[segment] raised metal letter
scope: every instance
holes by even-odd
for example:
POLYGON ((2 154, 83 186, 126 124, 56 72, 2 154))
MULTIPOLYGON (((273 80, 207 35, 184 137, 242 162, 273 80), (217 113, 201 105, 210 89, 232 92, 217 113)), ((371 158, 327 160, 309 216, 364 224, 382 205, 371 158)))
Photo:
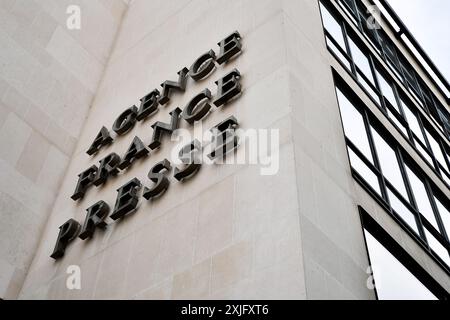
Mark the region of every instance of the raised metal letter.
POLYGON ((242 45, 240 44, 241 37, 238 31, 234 31, 233 33, 224 39, 220 42, 218 44, 220 47, 220 53, 218 57, 217 56, 217 61, 220 65, 228 61, 235 56, 241 52, 242 45))
POLYGON ((158 109, 158 99, 160 96, 160 92, 156 89, 155 89, 144 97, 140 99, 141 102, 139 110, 136 118, 139 121, 146 119, 146 118, 155 113, 158 109))
POLYGON ((241 92, 241 86, 239 82, 240 77, 241 77, 240 73, 237 69, 233 69, 230 73, 227 74, 222 78, 215 82, 218 87, 216 97, 214 103, 216 107, 220 107, 239 95, 241 92))
POLYGON ((211 93, 207 88, 193 98, 191 100, 186 106, 183 111, 182 115, 183 119, 187 121, 188 123, 192 124, 196 121, 198 121, 205 117, 211 108, 211 105, 207 102, 212 98, 211 93))
POLYGON ((134 160, 146 156, 149 152, 141 140, 141 139, 136 136, 135 136, 122 161, 118 166, 120 170, 122 170, 130 166, 134 160))
POLYGON ((64 255, 67 246, 77 235, 80 228, 80 224, 73 219, 70 219, 58 228, 60 229, 54 250, 50 257, 56 260, 64 255))
POLYGON ((235 133, 235 128, 239 125, 235 117, 231 116, 216 126, 211 129, 214 135, 214 141, 215 149, 207 156, 211 159, 222 158, 226 154, 230 152, 235 149, 238 145, 239 140, 235 133))
POLYGON ((115 205, 114 212, 110 215, 111 219, 116 220, 134 212, 137 206, 138 202, 138 193, 141 188, 141 182, 136 178, 134 178, 117 190, 118 194, 115 205))
POLYGON ((146 187, 144 189, 143 197, 148 200, 156 197, 161 195, 168 189, 169 185, 169 181, 167 177, 161 171, 165 170, 168 171, 172 169, 170 163, 166 158, 164 160, 154 165, 150 170, 148 174, 148 178, 156 184, 150 189, 146 187))
POLYGON ((121 161, 120 156, 115 153, 111 153, 100 161, 100 164, 95 177, 93 181, 92 181, 95 186, 99 186, 105 183, 110 175, 115 175, 119 172, 117 168, 121 161))
POLYGON ((183 169, 175 168, 174 173, 174 177, 179 181, 189 178, 193 176, 197 173, 201 166, 201 155, 202 147, 201 143, 197 140, 193 140, 190 144, 186 145, 180 150, 179 155, 180 160, 187 165, 183 169))
POLYGON ((75 201, 83 197, 87 189, 92 183, 95 177, 98 170, 97 166, 93 165, 88 169, 78 175, 79 178, 77 184, 75 191, 71 198, 75 201))
POLYGON ((114 123, 112 128, 114 132, 115 132, 119 135, 122 135, 129 131, 135 124, 136 122, 137 113, 138 111, 136 106, 132 106, 124 111, 116 120, 114 123))
POLYGON ((171 122, 170 124, 158 121, 151 126, 154 129, 153 134, 152 141, 149 146, 152 150, 158 148, 161 144, 162 133, 165 132, 169 134, 170 134, 175 130, 178 128, 179 121, 179 117, 182 111, 178 108, 175 109, 169 113, 171 116, 171 122))
POLYGON ((87 209, 87 213, 86 218, 79 236, 80 239, 84 240, 92 237, 95 231, 96 227, 104 229, 108 225, 104 221, 108 214, 110 209, 107 203, 101 200, 96 203, 87 209))
POLYGON ((96 137, 94 141, 90 147, 86 152, 88 155, 92 155, 96 153, 103 146, 110 144, 113 140, 107 128, 103 126, 102 128, 96 137))
POLYGON ((209 50, 209 51, 201 56, 194 62, 190 68, 189 73, 189 74, 193 80, 198 81, 203 79, 213 71, 215 67, 215 62, 214 62, 216 58, 215 54, 213 50, 209 50))
POLYGON ((184 67, 183 69, 178 72, 179 78, 177 82, 167 80, 163 83, 160 85, 164 88, 163 89, 161 96, 158 100, 159 104, 163 105, 167 103, 170 99, 169 95, 173 89, 184 92, 186 87, 187 75, 189 71, 188 69, 184 67))

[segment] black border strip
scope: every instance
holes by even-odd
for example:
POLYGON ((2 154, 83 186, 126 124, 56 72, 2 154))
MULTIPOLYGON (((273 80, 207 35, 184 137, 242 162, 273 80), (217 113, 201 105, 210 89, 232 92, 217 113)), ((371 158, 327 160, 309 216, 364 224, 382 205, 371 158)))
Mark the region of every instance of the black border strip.
MULTIPOLYGON (((363 231, 366 230, 370 233, 398 260, 440 300, 450 300, 450 293, 445 290, 426 270, 399 245, 360 205, 358 208, 361 220, 363 231)), ((364 237, 366 249, 370 260, 370 257, 366 241, 364 237)))

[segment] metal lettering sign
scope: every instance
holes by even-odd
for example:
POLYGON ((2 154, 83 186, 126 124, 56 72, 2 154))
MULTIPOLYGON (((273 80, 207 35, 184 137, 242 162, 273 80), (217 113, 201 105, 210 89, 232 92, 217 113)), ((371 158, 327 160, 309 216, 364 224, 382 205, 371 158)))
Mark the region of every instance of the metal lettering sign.
MULTIPOLYGON (((201 167, 200 155, 203 150, 201 142, 195 139, 180 149, 179 155, 182 165, 178 167, 173 166, 169 160, 165 159, 155 164, 148 172, 149 183, 144 184, 135 177, 117 189, 116 201, 110 214, 110 206, 105 201, 100 200, 88 208, 85 220, 82 226, 77 220, 70 219, 61 226, 51 258, 57 259, 62 257, 67 246, 77 237, 83 240, 92 238, 97 228, 103 229, 107 227, 105 220, 108 216, 113 220, 118 220, 135 212, 142 192, 142 197, 147 200, 163 196, 170 184, 169 175, 172 170, 176 182, 192 178, 201 167)), ((241 95, 240 72, 234 69, 216 82, 217 91, 214 97, 208 88, 193 97, 183 109, 175 108, 169 114, 167 122, 158 121, 151 125, 153 132, 150 144, 146 145, 140 137, 134 137, 127 151, 121 156, 115 153, 107 154, 97 165, 93 165, 79 174, 75 190, 71 198, 75 201, 82 199, 92 186, 99 187, 132 165, 135 160, 147 157, 152 150, 161 148, 163 135, 169 135, 179 128, 179 124, 181 119, 192 125, 206 117, 213 106, 220 108, 241 95)), ((139 122, 149 118, 158 112, 159 105, 167 105, 174 94, 185 92, 188 76, 198 82, 210 76, 217 69, 216 64, 223 65, 239 55, 242 47, 240 34, 236 31, 218 43, 219 52, 218 56, 212 49, 198 57, 189 68, 184 67, 179 71, 177 81, 167 80, 161 84, 162 90, 154 89, 140 100, 140 106, 133 106, 124 110, 114 122, 110 131, 103 126, 86 152, 90 156, 97 154, 106 146, 114 142, 111 131, 117 136, 125 136, 139 122)), ((233 133, 238 124, 237 118, 231 116, 210 129, 212 130, 215 147, 207 156, 211 159, 216 159, 237 148, 239 138, 233 133)))

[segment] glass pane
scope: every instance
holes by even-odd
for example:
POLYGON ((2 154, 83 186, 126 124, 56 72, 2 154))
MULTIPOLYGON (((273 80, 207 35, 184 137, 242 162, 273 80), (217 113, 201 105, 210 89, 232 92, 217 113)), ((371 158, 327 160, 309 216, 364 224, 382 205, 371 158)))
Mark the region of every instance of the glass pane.
POLYGON ((348 6, 344 5, 341 7, 347 12, 349 16, 356 25, 358 25, 356 12, 354 7, 353 0, 345 0, 343 1, 348 4, 346 5, 348 6))
POLYGON ((450 175, 446 172, 441 169, 441 175, 444 181, 450 186, 450 175))
POLYGON ((423 216, 438 230, 439 230, 430 202, 428 196, 424 183, 415 175, 407 165, 406 169, 411 186, 416 202, 418 209, 423 216))
POLYGON ((414 90, 410 90, 411 95, 412 94, 416 101, 420 106, 421 107, 425 110, 424 105, 422 101, 414 90))
POLYGON ((356 170, 359 174, 380 196, 381 192, 378 179, 376 175, 367 166, 350 148, 348 148, 349 156, 352 168, 356 170))
POLYGON ((384 96, 396 110, 400 113, 396 100, 392 86, 388 83, 384 77, 378 72, 377 73, 378 80, 380 87, 381 91, 384 96))
POLYGON ((437 300, 436 296, 431 293, 405 266, 401 263, 381 244, 367 231, 364 231, 370 259, 378 297, 381 300, 437 300))
POLYGON ((388 59, 387 61, 386 59, 386 61, 391 68, 392 72, 393 71, 397 78, 403 82, 403 79, 400 73, 399 72, 397 67, 388 59))
POLYGON ((440 164, 442 166, 447 169, 447 165, 443 154, 438 142, 436 140, 427 130, 425 130, 427 137, 434 155, 436 159, 440 164))
POLYGON ((350 37, 348 39, 353 60, 355 63, 368 79, 374 84, 373 76, 372 73, 368 58, 367 57, 359 48, 353 41, 350 37))
POLYGON ((435 197, 434 197, 436 205, 437 205, 440 216, 448 236, 450 237, 450 213, 448 209, 444 207, 444 206, 441 201, 440 201, 435 197))
POLYGON ((405 136, 408 137, 408 134, 406 129, 403 125, 392 112, 388 109, 387 108, 387 112, 388 116, 396 125, 405 136))
POLYGON ((372 128, 372 132, 381 168, 383 174, 388 180, 405 199, 409 199, 408 198, 406 190, 403 179, 397 159, 395 152, 377 132, 377 131, 372 128))
POLYGON ((367 91, 372 98, 380 105, 381 105, 379 96, 372 88, 362 76, 361 76, 358 71, 358 79, 359 81, 367 91))
POLYGON ((419 233, 415 217, 413 213, 399 200, 397 196, 396 197, 388 187, 388 195, 390 202, 391 205, 393 209, 418 235, 419 233))
POLYGON ((328 37, 326 39, 328 47, 330 48, 340 61, 344 64, 347 69, 351 71, 351 67, 350 63, 338 49, 333 43, 334 42, 330 41, 328 37))
POLYGON ((345 48, 346 48, 344 39, 341 27, 340 25, 326 8, 321 4, 320 5, 323 22, 325 28, 328 32, 346 52, 345 48))
POLYGON ((450 266, 450 257, 448 252, 444 246, 427 230, 425 228, 425 234, 429 245, 432 250, 449 266, 450 266))
POLYGON ((373 162, 369 143, 362 116, 346 97, 342 93, 338 88, 337 93, 345 134, 366 157, 369 161, 373 162))
POLYGON ((345 0, 342 2, 346 3, 346 4, 350 9, 354 15, 355 13, 356 15, 356 10, 354 2, 354 0, 345 0))
POLYGON ((426 145, 424 137, 420 126, 417 118, 408 105, 402 100, 403 110, 405 114, 409 126, 414 133, 421 141, 424 145, 426 145))
POLYGON ((416 139, 414 139, 415 143, 415 145, 420 154, 421 154, 432 167, 434 167, 433 161, 429 155, 425 150, 419 143, 416 139))

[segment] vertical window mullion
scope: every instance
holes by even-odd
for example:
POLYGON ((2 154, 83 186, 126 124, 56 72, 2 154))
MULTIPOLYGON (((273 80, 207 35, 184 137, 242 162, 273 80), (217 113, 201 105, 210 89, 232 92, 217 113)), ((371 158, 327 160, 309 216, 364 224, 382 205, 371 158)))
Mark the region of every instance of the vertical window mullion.
POLYGON ((450 173, 450 158, 448 153, 447 152, 446 145, 443 141, 443 140, 439 138, 438 142, 440 147, 443 152, 443 155, 447 165, 446 171, 450 173))
POLYGON ((425 140, 426 144, 426 146, 432 158, 435 169, 440 173, 439 164, 433 150, 429 141, 428 136, 426 133, 425 127, 423 124, 421 116, 418 114, 417 118, 425 140))
POLYGON ((347 30, 346 27, 345 23, 342 21, 340 22, 343 35, 346 48, 345 47, 348 56, 350 57, 350 60, 352 72, 356 77, 357 75, 356 64, 353 57, 349 43, 347 30))
POLYGON ((377 151, 375 145, 371 130, 370 119, 368 114, 366 110, 364 108, 363 113, 363 117, 366 130, 367 138, 368 136, 369 144, 371 149, 375 167, 377 168, 380 173, 379 179, 381 183, 381 188, 382 197, 389 202, 389 199, 384 175, 381 166, 377 151))
POLYGON ((430 200, 430 202, 432 209, 433 209, 436 220, 439 227, 439 231, 442 237, 443 236, 448 242, 448 238, 445 232, 445 228, 443 227, 443 223, 440 216, 440 213, 434 200, 434 195, 430 184, 428 180, 429 179, 424 179, 424 183, 426 188, 427 194, 430 200))
POLYGON ((369 58, 369 62, 373 76, 375 84, 375 86, 378 92, 379 98, 381 105, 382 109, 385 111, 387 110, 384 99, 383 91, 381 90, 381 86, 378 77, 379 72, 378 74, 376 67, 376 64, 373 59, 372 55, 369 55, 368 58, 369 58))
MULTIPOLYGON (((416 212, 420 213, 414 194, 409 178, 406 171, 405 164, 404 160, 399 147, 397 146, 396 145, 395 151, 400 165, 400 169, 405 185, 409 198, 410 203, 414 208, 416 212)), ((418 229, 421 237, 422 239, 426 239, 425 235, 424 228, 420 214, 415 213, 416 220, 418 225, 418 229)))

